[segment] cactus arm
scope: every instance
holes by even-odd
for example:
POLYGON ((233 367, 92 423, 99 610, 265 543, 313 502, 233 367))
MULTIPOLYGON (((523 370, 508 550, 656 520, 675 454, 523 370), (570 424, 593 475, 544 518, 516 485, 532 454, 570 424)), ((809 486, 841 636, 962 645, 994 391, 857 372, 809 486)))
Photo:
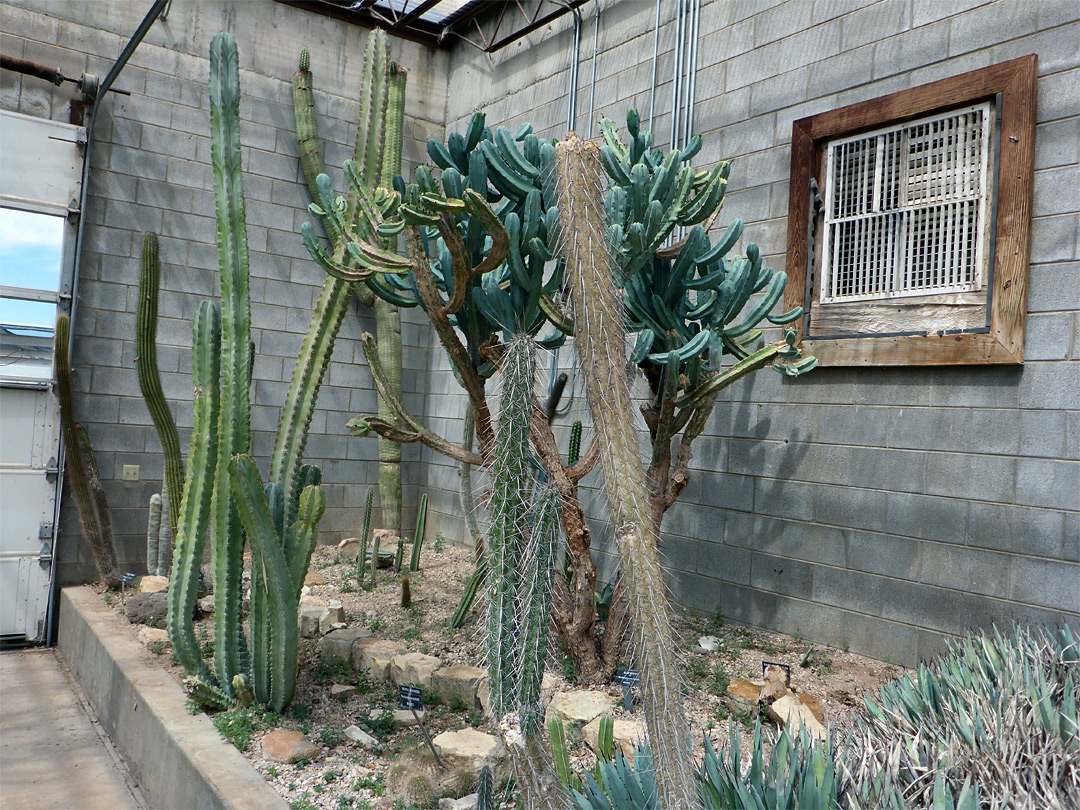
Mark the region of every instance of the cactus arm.
POLYGON ((484 391, 484 385, 456 331, 443 310, 435 280, 428 262, 418 227, 408 227, 405 232, 418 289, 425 308, 440 340, 458 373, 474 412, 476 433, 479 439, 482 453, 486 452, 492 441, 491 419, 484 391))
POLYGON ((380 546, 381 535, 377 533, 373 535, 373 539, 371 557, 371 571, 370 582, 368 586, 368 590, 373 590, 376 585, 376 573, 378 565, 378 557, 380 546))
POLYGON ((270 688, 268 706, 273 711, 280 712, 288 705, 295 691, 299 637, 297 618, 297 590, 290 574, 284 550, 267 503, 261 479, 253 461, 246 455, 237 455, 229 461, 229 478, 238 513, 246 530, 254 551, 253 565, 258 567, 266 585, 266 598, 269 623, 269 642, 270 688))
POLYGON ((174 529, 170 521, 170 505, 166 496, 162 504, 162 515, 160 523, 157 563, 157 575, 168 576, 171 564, 174 540, 174 529))
POLYGON ((247 452, 250 445, 250 416, 249 395, 252 354, 250 344, 250 313, 248 291, 248 251, 241 172, 238 57, 234 37, 223 33, 215 36, 211 44, 210 96, 211 118, 211 154, 213 167, 221 289, 222 392, 211 530, 214 563, 215 611, 215 666, 219 682, 230 691, 232 678, 242 672, 241 651, 243 644, 240 610, 244 533, 231 498, 228 463, 231 456, 247 452))
POLYGON ((373 188, 379 185, 383 167, 383 154, 385 139, 383 124, 386 118, 390 92, 389 74, 394 70, 387 56, 387 42, 385 36, 371 35, 368 39, 362 88, 360 120, 365 126, 363 132, 358 134, 354 155, 355 162, 361 167, 366 186, 373 188))
POLYGON ((193 426, 189 448, 186 478, 180 510, 168 595, 167 628, 171 644, 186 671, 198 673, 207 681, 213 680, 202 659, 191 618, 196 598, 207 525, 210 514, 217 452, 220 399, 219 381, 220 363, 220 312, 217 302, 205 301, 200 304, 194 320, 192 366, 194 393, 193 426))
MULTIPOLYGON (((459 473, 460 481, 459 496, 466 526, 470 537, 474 542, 480 534, 479 528, 476 518, 471 476, 472 464, 461 461, 459 473)), ((462 450, 471 452, 475 434, 473 413, 471 408, 466 408, 464 419, 462 450)))
POLYGON ((360 339, 378 394, 385 398, 392 411, 392 421, 373 417, 350 420, 348 425, 356 434, 365 435, 371 430, 409 442, 420 441, 438 452, 456 460, 478 465, 483 463, 481 455, 465 451, 421 425, 407 410, 401 400, 393 397, 378 354, 375 341, 369 333, 365 333, 360 339))
POLYGON ((318 201, 319 195, 316 184, 316 178, 325 172, 325 165, 322 157, 313 94, 313 83, 310 68, 310 54, 305 47, 301 52, 299 68, 293 75, 293 104, 301 164, 312 198, 318 201))
POLYGON ((325 493, 321 486, 309 485, 302 490, 296 521, 291 525, 286 533, 284 546, 290 574, 294 584, 295 598, 298 601, 310 564, 311 557, 318 538, 318 525, 325 511, 326 503, 325 493))
POLYGON ((531 539, 522 563, 522 602, 521 663, 518 677, 519 685, 520 717, 522 732, 527 736, 537 735, 542 729, 544 712, 541 697, 541 685, 548 654, 548 628, 550 621, 553 586, 552 577, 558 540, 558 517, 561 504, 558 490, 549 484, 541 488, 530 511, 531 539))
POLYGON ((136 365, 140 388, 155 427, 164 455, 165 502, 168 506, 169 524, 174 533, 178 522, 184 472, 178 433, 172 413, 164 397, 156 357, 156 341, 160 270, 157 235, 147 232, 143 237, 136 328, 136 365))
POLYGON ((271 481, 281 484, 286 497, 286 523, 294 521, 300 493, 295 483, 302 463, 308 431, 314 412, 319 390, 332 356, 335 340, 348 309, 350 297, 350 285, 328 280, 324 285, 299 353, 286 399, 272 457, 270 477, 271 481))
POLYGON ((75 422, 69 352, 70 334, 70 318, 61 313, 57 318, 54 336, 54 365, 56 373, 56 393, 60 408, 62 434, 65 446, 67 474, 74 493, 83 532, 89 544, 98 574, 110 588, 120 587, 120 582, 110 516, 93 459, 93 451, 85 431, 75 422))
POLYGON ((453 629, 459 628, 464 624, 466 616, 474 600, 480 586, 487 578, 487 563, 481 558, 466 584, 463 595, 448 625, 453 629))
MULTIPOLYGON (((398 308, 378 297, 372 305, 375 314, 378 339, 372 356, 377 357, 377 361, 370 366, 374 376, 378 368, 382 384, 379 388, 377 401, 380 419, 395 422, 395 414, 403 409, 402 348, 401 317, 398 308)), ((397 534, 401 533, 402 479, 401 467, 402 451, 401 444, 381 435, 378 443, 379 461, 379 488, 384 528, 390 529, 397 534)))

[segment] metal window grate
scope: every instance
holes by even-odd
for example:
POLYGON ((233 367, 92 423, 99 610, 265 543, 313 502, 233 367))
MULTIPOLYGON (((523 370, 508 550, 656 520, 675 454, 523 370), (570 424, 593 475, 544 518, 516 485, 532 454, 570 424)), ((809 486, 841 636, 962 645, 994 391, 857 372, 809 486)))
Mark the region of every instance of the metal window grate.
POLYGON ((827 149, 827 177, 821 299, 824 303, 971 291, 981 288, 986 217, 992 105, 985 103, 831 142, 827 149))

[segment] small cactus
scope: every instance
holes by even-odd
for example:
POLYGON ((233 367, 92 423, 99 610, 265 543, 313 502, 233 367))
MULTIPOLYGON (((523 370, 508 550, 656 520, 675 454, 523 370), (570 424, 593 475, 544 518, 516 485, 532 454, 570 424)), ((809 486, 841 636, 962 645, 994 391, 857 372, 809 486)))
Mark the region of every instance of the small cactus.
POLYGON ((409 571, 417 571, 420 567, 420 560, 421 552, 426 526, 426 518, 428 502, 428 497, 426 493, 421 496, 417 514, 417 521, 414 536, 409 571))
MULTIPOLYGON (((369 489, 366 495, 362 526, 359 540, 360 544, 357 557, 357 588, 364 588, 364 582, 368 550, 368 538, 373 500, 373 491, 369 489)), ((376 561, 373 555, 372 563, 373 569, 376 561)))

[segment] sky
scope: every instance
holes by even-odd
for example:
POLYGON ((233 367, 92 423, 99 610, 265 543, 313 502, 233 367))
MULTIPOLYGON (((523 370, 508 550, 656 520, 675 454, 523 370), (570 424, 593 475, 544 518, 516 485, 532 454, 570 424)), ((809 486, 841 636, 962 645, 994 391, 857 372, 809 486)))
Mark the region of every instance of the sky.
MULTIPOLYGON (((63 217, 0 208, 0 284, 56 291, 59 283, 64 225, 63 217)), ((55 323, 55 305, 50 303, 18 301, 0 297, 0 322, 7 324, 27 324, 53 327, 55 323)))

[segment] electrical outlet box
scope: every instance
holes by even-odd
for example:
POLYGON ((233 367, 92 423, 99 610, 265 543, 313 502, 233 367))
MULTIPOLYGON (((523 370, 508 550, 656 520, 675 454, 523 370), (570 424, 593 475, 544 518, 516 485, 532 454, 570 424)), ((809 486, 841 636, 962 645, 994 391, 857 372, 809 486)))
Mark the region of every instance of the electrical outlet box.
POLYGON ((140 465, 123 465, 122 474, 123 481, 138 481, 140 477, 140 465))

